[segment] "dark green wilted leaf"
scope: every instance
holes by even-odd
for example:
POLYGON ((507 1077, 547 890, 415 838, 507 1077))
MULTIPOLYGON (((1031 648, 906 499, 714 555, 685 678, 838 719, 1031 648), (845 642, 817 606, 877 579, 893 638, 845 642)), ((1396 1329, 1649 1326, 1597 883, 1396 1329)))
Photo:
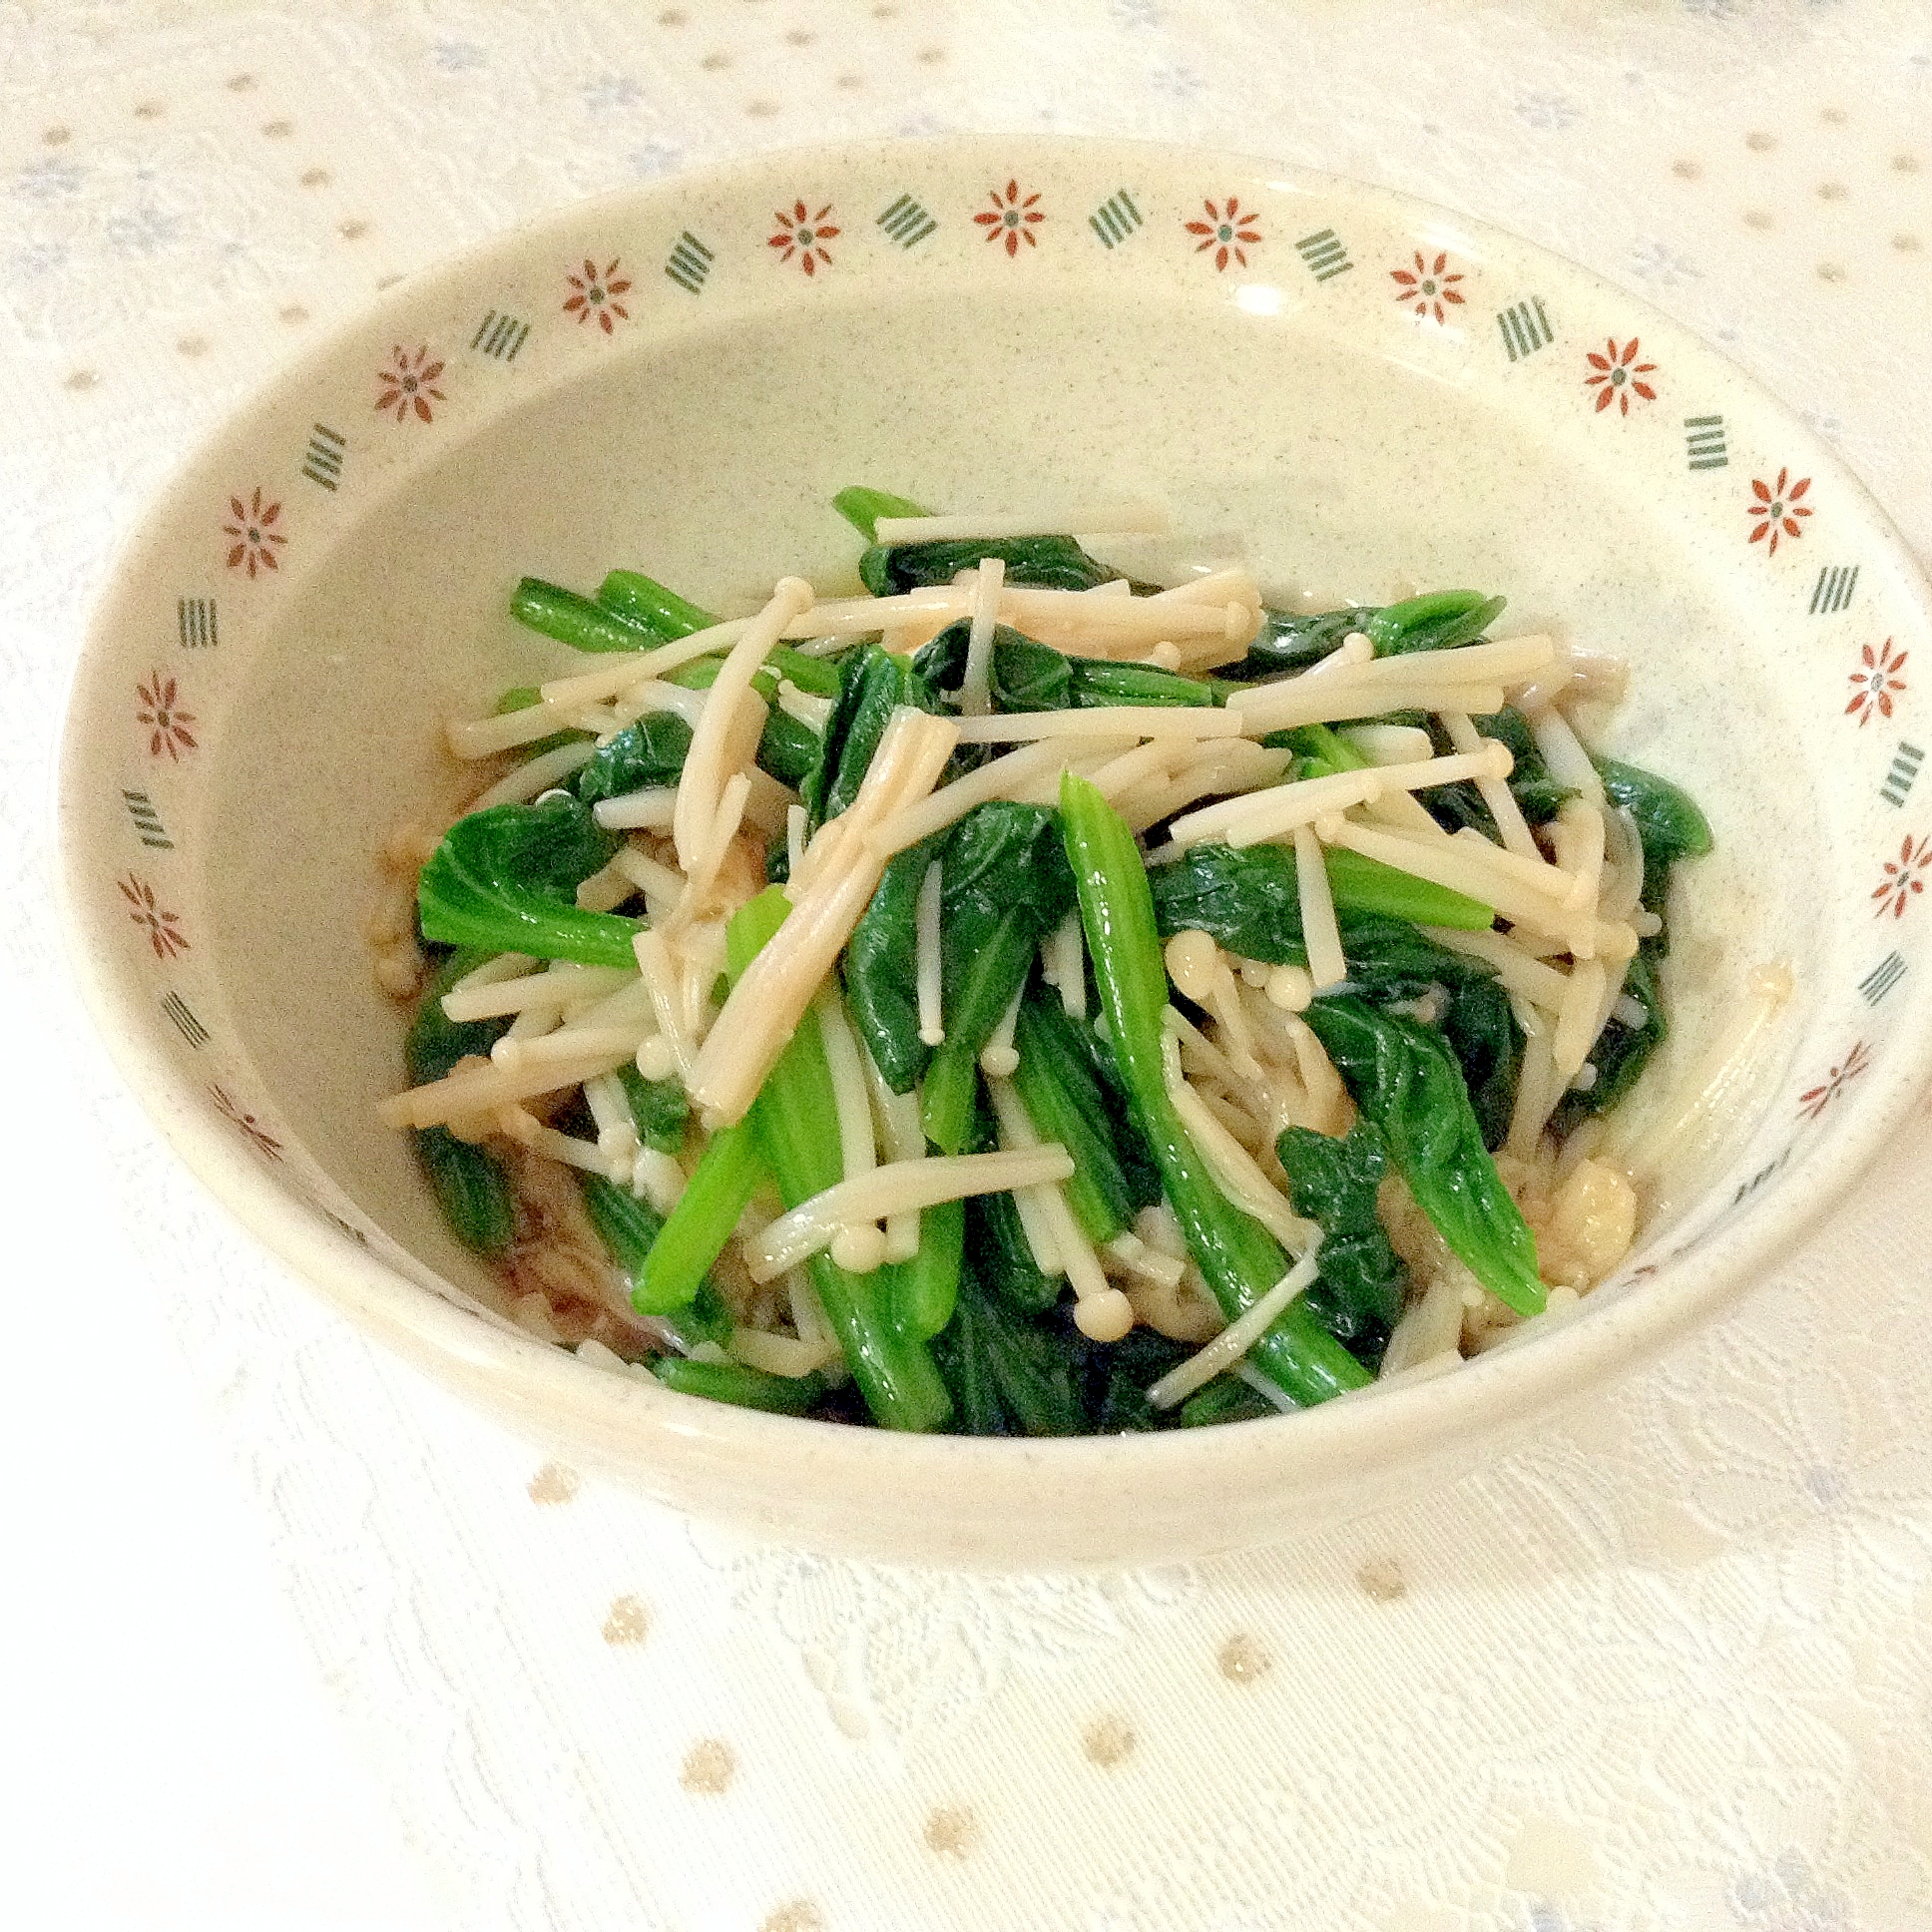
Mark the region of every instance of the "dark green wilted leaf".
POLYGON ((860 559, 860 579, 874 596, 888 596, 927 586, 950 584, 960 571, 973 569, 985 558, 998 558, 1006 565, 1005 582, 1014 585, 1080 591, 1093 589, 1122 575, 1091 557, 1070 535, 1045 535, 1012 539, 951 541, 868 548, 860 559))
POLYGON ((1501 1147, 1507 1137, 1519 1079, 1524 1037, 1504 989, 1495 979, 1471 977, 1454 987, 1439 1025, 1461 1067, 1485 1146, 1493 1151, 1501 1147))
POLYGON ((1233 1374, 1223 1374, 1213 1378, 1180 1406, 1178 1413, 1182 1427, 1196 1427, 1264 1419, 1278 1413, 1273 1404, 1233 1374))
POLYGON ((1502 1183, 1483 1141, 1460 1067, 1442 1035, 1412 1020, 1378 1010, 1356 997, 1320 997, 1303 1014, 1421 1208, 1449 1245, 1483 1284, 1524 1315, 1542 1312, 1545 1296, 1537 1270, 1534 1238, 1502 1183))
MULTIPOLYGON (((458 1139, 441 1126, 413 1132, 414 1146, 447 1223, 464 1244, 483 1254, 500 1252, 514 1236, 516 1220, 514 1193, 502 1164, 486 1149, 458 1139)), ((493 955, 493 948, 460 949, 445 959, 427 986, 405 1040, 404 1059, 410 1086, 423 1085, 446 1077, 462 1059, 486 1055, 510 1023, 506 1017, 466 1023, 449 1021, 442 1007, 442 995, 493 955)))
POLYGON ((1043 1314, 1059 1302, 1066 1284, 1063 1276, 1048 1276, 1036 1266, 1011 1193, 997 1193, 969 1198, 965 1208, 966 1243, 978 1276, 990 1293, 1020 1312, 1030 1315, 1043 1314))
MULTIPOLYGON (((1528 824, 1545 825, 1576 792, 1553 779, 1526 720, 1512 708, 1472 720, 1480 734, 1504 742, 1515 761, 1507 783, 1528 824)), ((1441 825, 1452 831, 1470 826, 1492 840, 1500 837, 1496 822, 1476 783, 1468 780, 1449 785, 1431 787, 1417 796, 1441 825)), ((1446 729, 1433 718, 1426 722, 1436 752, 1447 755, 1452 748, 1446 729)))
POLYGON ((647 787, 676 786, 692 740, 692 729, 676 713, 649 713, 618 732, 609 743, 600 747, 574 777, 573 790, 587 804, 647 787))
MULTIPOLYGON (((777 701, 779 677, 790 675, 778 668, 779 651, 775 651, 753 678, 751 686, 767 707, 756 757, 759 766, 781 782, 796 789, 802 785, 820 760, 819 733, 784 710, 777 701)), ((668 672, 665 681, 694 691, 709 689, 723 667, 723 659, 708 656, 668 672)), ((811 668, 811 689, 814 695, 828 695, 838 690, 837 668, 821 661, 798 660, 811 668)), ((798 654, 783 653, 789 659, 798 654)))
POLYGON ((634 1063, 628 1061, 617 1069, 642 1144, 663 1153, 678 1153, 683 1146, 690 1109, 689 1098, 682 1083, 676 1078, 652 1080, 639 1073, 634 1063))
POLYGON ((922 1102, 927 1137, 944 1152, 957 1153, 969 1126, 980 1054, 1030 970, 1040 941, 1072 908, 1075 890, 1055 812, 1011 801, 993 801, 971 810, 952 830, 942 854, 941 954, 946 1039, 928 1067, 922 1102))
POLYGON ((1475 641, 1503 610, 1505 600, 1467 591, 1435 592, 1386 607, 1352 607, 1303 615, 1264 607, 1260 630, 1242 663, 1218 671, 1217 676, 1237 682, 1250 682, 1308 669, 1335 651, 1352 632, 1368 636, 1377 657, 1451 648, 1475 641))
MULTIPOLYGON (((1662 916, 1666 907, 1672 869, 1679 860, 1706 855, 1714 848, 1708 820, 1688 793, 1673 782, 1637 766, 1608 758, 1596 760, 1609 800, 1630 813, 1643 848, 1645 864, 1644 906, 1662 916)), ((1668 949, 1668 938, 1661 937, 1660 953, 1668 949)))
POLYGON ((825 727, 818 756, 800 789, 812 829, 848 808, 857 793, 894 710, 902 705, 937 714, 942 710, 940 702, 909 663, 888 653, 875 644, 865 644, 849 655, 841 665, 839 694, 825 727))
POLYGON ((1377 1213, 1377 1192, 1388 1163, 1379 1135, 1365 1117, 1359 1117, 1347 1137, 1338 1139, 1290 1126, 1277 1139, 1276 1150, 1289 1183, 1290 1200, 1295 1211, 1322 1227, 1318 1279, 1305 1293, 1326 1327, 1371 1366, 1377 1365, 1388 1334, 1402 1311, 1404 1271, 1377 1213))
MULTIPOLYGON (((1267 843, 1238 848, 1211 841, 1192 845, 1177 859, 1148 868, 1161 937, 1191 929, 1206 931, 1229 952, 1274 964, 1306 964, 1295 856, 1287 847, 1267 843)), ((1493 911, 1474 900, 1344 849, 1328 848, 1323 855, 1329 886, 1343 931, 1345 953, 1356 916, 1473 930, 1493 924, 1493 911)))
POLYGON ((1027 997, 1020 1010, 1015 1033, 1020 1062, 1014 1081, 1031 1122, 1043 1141, 1062 1143, 1075 1162, 1075 1175, 1062 1188, 1086 1238, 1100 1245, 1129 1228, 1136 1207, 1117 1152, 1105 1100, 1075 1022, 1067 1016, 1056 993, 1043 998, 1027 997))
MULTIPOLYGON (((994 711, 1004 713, 1151 705, 1211 706, 1215 701, 1214 689, 1206 682, 1150 666, 1068 657, 1005 626, 995 630, 989 668, 989 691, 994 711)), ((934 691, 956 692, 962 684, 971 625, 964 619, 943 631, 915 656, 913 664, 934 691)))
MULTIPOLYGON (((666 1223, 653 1207, 599 1174, 584 1172, 577 1176, 588 1214, 616 1267, 628 1296, 645 1273, 652 1248, 666 1223)), ((707 1279, 690 1302, 655 1317, 671 1326, 688 1347, 707 1342, 722 1344, 728 1341, 733 1327, 732 1316, 715 1287, 707 1279)))
POLYGON ((944 833, 895 855, 885 866, 879 885, 848 942, 843 965, 849 1016, 893 1092, 906 1094, 925 1071, 933 1050, 920 1039, 916 974, 916 905, 926 871, 944 846, 944 833))
POLYGON ((1088 1423, 1081 1399, 1082 1353, 1066 1325, 1032 1318, 1013 1310, 987 1291, 969 1266, 963 1276, 952 1320, 933 1343, 933 1353, 954 1402, 955 1427, 959 1433, 987 1436, 1082 1434, 1088 1423))
POLYGON ((576 907, 576 885, 606 864, 622 840, 596 826, 590 808, 572 796, 556 795, 535 804, 506 803, 468 814, 449 830, 419 878, 418 905, 422 932, 430 941, 610 966, 635 965, 632 941, 640 926, 633 920, 576 907))
POLYGON ((1185 1410, 1156 1411, 1147 1400, 1145 1390, 1196 1351, 1150 1327, 1138 1326, 1117 1343, 1088 1345, 1086 1405, 1095 1434, 1157 1432, 1182 1425, 1185 1410))

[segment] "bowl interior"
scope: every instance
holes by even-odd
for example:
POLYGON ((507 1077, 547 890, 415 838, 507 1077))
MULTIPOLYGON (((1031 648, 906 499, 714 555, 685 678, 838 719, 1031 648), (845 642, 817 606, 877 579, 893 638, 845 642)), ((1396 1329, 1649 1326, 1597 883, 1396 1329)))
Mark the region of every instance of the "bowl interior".
POLYGON ((1917 1080, 1926 1031, 1909 965, 1921 922, 1872 899, 1913 817, 1889 797, 1906 751, 1890 710, 1845 711, 1872 654, 1920 645, 1925 624, 1914 570, 1851 482, 1736 371, 1642 307, 1540 252, 1382 194, 1145 150, 1035 144, 1023 154, 1061 228, 1013 257, 970 219, 991 155, 957 145, 774 162, 582 210, 391 295, 386 309, 286 378, 191 465, 120 569, 77 684, 67 747, 67 894, 110 1027, 140 1036, 138 1077, 160 1112, 223 1118, 249 1187, 293 1191, 422 1284, 494 1306, 494 1283, 445 1233, 403 1140, 374 1124, 373 1104, 400 1083, 401 1014, 374 986, 363 926, 385 837, 453 803, 462 775, 441 746, 441 725, 575 660, 504 615, 520 573, 590 588, 612 564, 638 566, 727 613, 748 608, 787 569, 834 590, 850 583, 858 543, 828 505, 841 484, 871 481, 941 507, 1148 494, 1172 506, 1176 540, 1112 552, 1144 572, 1239 554, 1280 602, 1383 601, 1418 589, 1469 585, 1510 597, 1503 634, 1539 630, 1631 660, 1630 692, 1598 742, 1684 781, 1708 812, 1718 850, 1682 874, 1668 984, 1675 1035, 1631 1105, 1668 1112, 1761 961, 1788 964, 1797 989, 1728 1109, 1597 1304, 1650 1293, 1666 1248, 1708 1267, 1797 1199, 1818 1149, 1917 1080), (609 332, 563 306, 578 276, 609 259, 648 261, 676 235, 713 237, 716 278, 645 269, 609 332), (789 168, 850 214, 809 278, 767 239, 789 168), (1195 242, 1200 204, 1237 193, 1262 241, 1221 268, 1195 242), (445 364, 428 420, 380 401, 374 381, 422 346, 445 364), (911 168, 950 223, 908 247, 873 221, 911 168), (1809 514, 1770 551, 1754 485, 1804 477, 1809 514), (1397 273, 1445 256, 1466 300, 1417 314, 1397 273), (1117 245, 1078 214, 1132 176, 1143 225, 1117 245), (1653 366, 1631 408, 1595 406, 1606 342, 1612 367, 1653 366), (537 319, 508 361, 479 314, 537 319), (1321 231, 1345 237, 1348 269, 1319 272, 1321 231), (171 914, 179 949, 144 920, 143 891, 171 914))

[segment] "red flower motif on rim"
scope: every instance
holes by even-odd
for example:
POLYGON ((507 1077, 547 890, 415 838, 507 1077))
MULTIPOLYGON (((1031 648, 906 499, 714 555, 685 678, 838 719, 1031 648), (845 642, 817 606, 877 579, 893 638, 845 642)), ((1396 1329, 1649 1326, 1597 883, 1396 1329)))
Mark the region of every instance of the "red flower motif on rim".
POLYGON ((1774 485, 1766 485, 1762 480, 1753 478, 1751 486, 1754 500, 1747 509, 1754 522, 1749 541, 1755 543, 1768 539, 1768 554, 1774 554, 1781 535, 1794 540, 1803 535, 1799 519, 1812 515, 1811 507, 1799 503, 1811 485, 1808 477, 1790 483, 1787 469, 1781 466, 1774 485))
POLYGON ((376 375, 383 389, 374 406, 381 413, 393 408, 398 422, 406 421, 411 411, 424 423, 433 420, 428 400, 445 401, 444 392, 433 386, 443 373, 445 363, 440 359, 432 361, 426 344, 419 346, 413 357, 399 344, 393 348, 391 366, 376 375))
POLYGON ((1877 916, 1882 918, 1889 909, 1895 918, 1901 918, 1912 897, 1925 891, 1923 874, 1932 863, 1932 836, 1921 837, 1915 842, 1908 834, 1902 841, 1897 860, 1887 860, 1883 865, 1884 879, 1870 896, 1877 906, 1877 916))
POLYGON ((1889 637, 1876 652, 1868 644, 1860 649, 1860 668, 1849 675, 1853 693, 1844 715, 1856 715, 1861 728, 1867 724, 1874 710, 1883 718, 1891 719, 1894 709, 1893 698, 1908 688, 1899 675, 1909 656, 1908 652, 1894 652, 1889 637))
POLYGON ((1412 306, 1415 316, 1424 317, 1431 313, 1439 324, 1445 322, 1444 303, 1461 305, 1466 297, 1453 285, 1465 278, 1461 272, 1446 272, 1447 252, 1438 252, 1431 263, 1421 250, 1413 253, 1414 268, 1393 268, 1389 274, 1398 284, 1393 297, 1399 302, 1412 306))
POLYGON ((796 253, 806 276, 814 275, 818 264, 831 265, 832 258, 822 243, 839 236, 841 230, 826 223, 833 209, 831 204, 824 205, 814 214, 808 213, 805 202, 795 201, 790 215, 780 210, 773 214, 778 230, 768 237, 768 245, 781 251, 778 258, 781 263, 790 261, 796 253))
POLYGON ((1586 378, 1586 385, 1597 389, 1596 410, 1601 413, 1615 401, 1623 415, 1629 415, 1632 393, 1648 401, 1657 400, 1656 391, 1643 377, 1655 371, 1655 362, 1635 362, 1640 346, 1639 338, 1633 336, 1620 350, 1615 338, 1610 337, 1604 353, 1588 352, 1587 360, 1595 372, 1586 378))
POLYGON ((1847 1085, 1870 1066, 1870 1056, 1863 1042, 1855 1043, 1843 1062, 1832 1067, 1825 1082, 1808 1090, 1800 1096, 1799 1110, 1802 1117, 1815 1121, 1847 1085))
POLYGON ((1230 257, 1243 266, 1247 265, 1244 247, 1260 244, 1264 239, 1258 227, 1259 216, 1241 211, 1237 198, 1230 196, 1221 207, 1211 200, 1205 200, 1203 205, 1208 219, 1191 221, 1184 225, 1188 233, 1202 237, 1195 251, 1200 253, 1213 249, 1215 270, 1224 270, 1230 257))
POLYGON ((260 1154, 270 1161, 279 1162, 282 1144, 260 1126, 254 1114, 245 1111, 222 1086, 210 1086, 209 1093, 218 1111, 240 1131, 260 1154))
POLYGON ((198 740, 187 727, 196 722, 196 716, 180 708, 178 681, 156 670, 147 684, 137 683, 137 692, 143 706, 136 714, 138 723, 150 728, 150 756, 157 759, 166 751, 172 761, 179 762, 183 751, 198 749, 198 740))
POLYGON ((161 907, 151 886, 131 871, 125 879, 117 881, 117 887, 131 908, 130 916, 134 923, 145 928, 157 959, 169 960, 188 949, 190 942, 180 930, 178 915, 161 907))
POLYGON ((1009 180, 1003 195, 997 188, 990 193, 991 209, 974 215, 974 222, 986 229, 986 241, 997 242, 1003 240, 1009 258, 1017 256, 1022 239, 1030 246, 1038 246, 1032 227, 1046 221, 1046 215, 1035 207, 1041 198, 1038 192, 1021 199, 1017 180, 1009 180))
POLYGON ((232 496, 230 508, 234 521, 224 525, 225 534, 235 540, 226 560, 230 570, 244 567, 249 578, 254 578, 259 570, 278 569, 275 549, 286 544, 286 537, 273 528, 280 516, 280 502, 263 503, 261 490, 256 486, 245 506, 241 496, 232 496))
POLYGON ((574 292, 563 304, 564 311, 575 315, 580 324, 594 317, 606 335, 614 333, 613 315, 622 320, 630 319, 629 311, 618 298, 629 291, 633 284, 629 277, 619 277, 620 258, 612 258, 600 271, 592 258, 586 257, 582 264, 582 274, 568 274, 567 279, 574 292))

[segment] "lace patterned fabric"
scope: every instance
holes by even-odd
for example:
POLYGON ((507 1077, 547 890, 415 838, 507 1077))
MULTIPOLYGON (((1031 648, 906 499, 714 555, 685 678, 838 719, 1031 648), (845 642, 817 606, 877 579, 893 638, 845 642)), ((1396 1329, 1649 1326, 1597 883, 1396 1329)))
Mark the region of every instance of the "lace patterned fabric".
MULTIPOLYGON (((366 1345, 225 1222, 104 1076, 82 1075, 120 1211, 139 1228, 157 1296, 253 1494, 304 1632, 461 1926, 1236 1928, 1547 1932, 1921 1932, 1932 1927, 1932 1347, 1924 1321, 1923 1116, 1856 1201, 1720 1324, 1449 1491, 1278 1551, 1109 1579, 968 1578, 903 1572, 749 1545, 554 1467, 366 1345)), ((1556 246, 1675 312, 1810 414, 1923 548, 1932 543, 1932 431, 1910 410, 1932 260, 1931 15, 1878 0, 1689 0, 1586 19, 1562 5, 1338 5, 1299 13, 1198 0, 1085 0, 1055 9, 771 0, 657 6, 414 3, 326 7, 0 6, 0 383, 12 422, 0 479, 1 882, 28 917, 0 924, 0 973, 68 1030, 39 813, 60 691, 107 555, 180 451, 297 345, 396 275, 566 199, 749 150, 849 136, 1046 126, 1243 147, 1408 188, 1556 246)))

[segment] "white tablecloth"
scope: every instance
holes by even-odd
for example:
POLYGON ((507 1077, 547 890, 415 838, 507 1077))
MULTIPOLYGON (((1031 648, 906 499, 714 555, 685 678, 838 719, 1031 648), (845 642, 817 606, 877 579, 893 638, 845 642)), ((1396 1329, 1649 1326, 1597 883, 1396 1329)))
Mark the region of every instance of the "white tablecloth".
POLYGON ((715 0, 657 4, 22 5, 0 4, 0 961, 18 1060, 0 1139, 20 1332, 4 1412, 12 1487, 7 1739, 29 1771, 0 1911, 21 1924, 722 1928, 837 1932, 922 1926, 1704 1932, 1924 1932, 1932 1923, 1932 1356, 1923 1315, 1926 1160, 1905 1144, 1822 1235, 1715 1328, 1450 1493, 1287 1549, 1099 1582, 923 1577, 740 1544, 550 1465, 373 1351, 241 1236, 160 1149, 71 1008, 48 903, 47 779, 61 691, 105 559, 182 450, 289 354, 392 277, 568 198, 741 152, 839 137, 988 128, 1126 133, 1247 150, 1410 189, 1558 247, 1699 328, 1803 412, 1932 552, 1932 429, 1921 402, 1932 269, 1932 12, 1893 0, 1625 0, 1623 5, 1066 0, 1053 7, 715 0))

